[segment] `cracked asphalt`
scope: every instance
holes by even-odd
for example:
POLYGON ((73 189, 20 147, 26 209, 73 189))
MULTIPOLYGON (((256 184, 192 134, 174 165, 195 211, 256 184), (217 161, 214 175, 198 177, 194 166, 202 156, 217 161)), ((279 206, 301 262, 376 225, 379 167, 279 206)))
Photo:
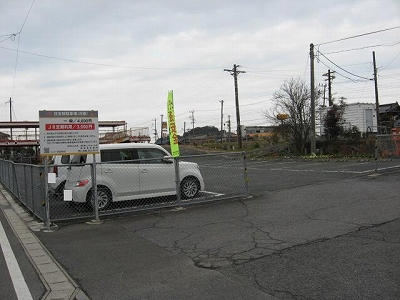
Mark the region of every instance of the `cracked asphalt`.
POLYGON ((69 223, 59 224, 59 230, 51 233, 36 233, 40 240, 91 299, 400 299, 400 230, 399 169, 376 176, 368 173, 325 180, 320 176, 329 176, 313 172, 317 180, 292 186, 272 189, 253 197, 191 207, 185 209, 165 210, 104 220, 102 225, 73 224, 69 223))

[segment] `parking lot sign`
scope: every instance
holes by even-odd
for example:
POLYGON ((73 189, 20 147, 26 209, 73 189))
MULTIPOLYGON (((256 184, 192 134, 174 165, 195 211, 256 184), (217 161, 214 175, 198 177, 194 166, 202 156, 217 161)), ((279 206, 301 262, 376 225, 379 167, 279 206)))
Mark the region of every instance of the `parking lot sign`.
POLYGON ((48 111, 44 110, 39 112, 40 144, 40 155, 44 156, 48 156, 70 154, 94 154, 99 152, 98 114, 98 111, 48 111))

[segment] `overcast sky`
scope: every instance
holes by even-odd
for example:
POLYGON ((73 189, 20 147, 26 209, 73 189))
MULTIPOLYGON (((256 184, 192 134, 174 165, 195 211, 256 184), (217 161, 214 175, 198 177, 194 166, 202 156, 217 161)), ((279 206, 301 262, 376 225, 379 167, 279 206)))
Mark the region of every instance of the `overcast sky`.
POLYGON ((0 0, 0 94, 1 120, 9 121, 9 105, 7 101, 12 97, 13 121, 38 121, 38 110, 98 110, 100 121, 123 120, 131 127, 149 127, 152 134, 156 118, 158 131, 162 113, 165 120, 168 89, 174 91, 176 121, 181 134, 186 121, 186 128, 192 128, 191 111, 194 111, 195 127, 208 125, 220 128, 221 100, 224 101, 224 122, 231 118, 233 132, 236 127, 233 77, 223 69, 231 69, 236 63, 244 73, 238 77, 241 121, 244 126, 269 125, 262 113, 270 106, 273 95, 287 79, 298 78, 310 84, 310 43, 315 43, 315 83, 324 85, 326 77, 322 76, 329 69, 337 72, 331 88, 335 98, 346 97, 348 103, 375 103, 374 82, 366 79, 373 78, 372 52, 375 51, 378 70, 379 100, 381 104, 399 101, 400 90, 400 0, 294 0, 290 1, 250 0, 178 0, 174 1, 162 0, 109 1, 95 0, 28 0, 14 1, 0 0))

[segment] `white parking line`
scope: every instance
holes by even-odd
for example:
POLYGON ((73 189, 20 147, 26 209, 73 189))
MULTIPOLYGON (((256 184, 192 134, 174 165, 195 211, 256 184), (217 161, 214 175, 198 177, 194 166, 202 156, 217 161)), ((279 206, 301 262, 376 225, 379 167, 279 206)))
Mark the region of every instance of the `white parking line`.
POLYGON ((321 170, 303 169, 291 169, 277 168, 268 169, 271 171, 278 171, 297 172, 306 172, 333 173, 343 173, 356 174, 360 174, 369 173, 374 171, 373 169, 369 170, 360 171, 342 170, 321 170))
POLYGON ((216 197, 222 196, 226 194, 217 193, 208 191, 202 191, 202 193, 210 194, 216 197))
POLYGON ((0 243, 9 272, 10 276, 11 277, 18 300, 33 300, 32 296, 27 285, 17 261, 6 234, 2 224, 0 223, 0 243))

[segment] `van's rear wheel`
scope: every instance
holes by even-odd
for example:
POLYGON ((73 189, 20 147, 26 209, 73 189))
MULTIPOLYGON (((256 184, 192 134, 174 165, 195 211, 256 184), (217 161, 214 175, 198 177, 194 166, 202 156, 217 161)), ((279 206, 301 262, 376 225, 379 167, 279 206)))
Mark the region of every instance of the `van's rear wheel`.
POLYGON ((183 199, 187 199, 194 198, 199 192, 200 188, 200 184, 197 178, 193 177, 186 177, 188 178, 184 178, 180 186, 181 191, 181 195, 183 199))
MULTIPOLYGON (((98 208, 99 210, 103 210, 112 202, 112 198, 111 191, 108 189, 104 187, 99 187, 97 188, 98 208)), ((88 199, 93 208, 95 208, 95 202, 93 190, 90 190, 88 194, 88 199)))

